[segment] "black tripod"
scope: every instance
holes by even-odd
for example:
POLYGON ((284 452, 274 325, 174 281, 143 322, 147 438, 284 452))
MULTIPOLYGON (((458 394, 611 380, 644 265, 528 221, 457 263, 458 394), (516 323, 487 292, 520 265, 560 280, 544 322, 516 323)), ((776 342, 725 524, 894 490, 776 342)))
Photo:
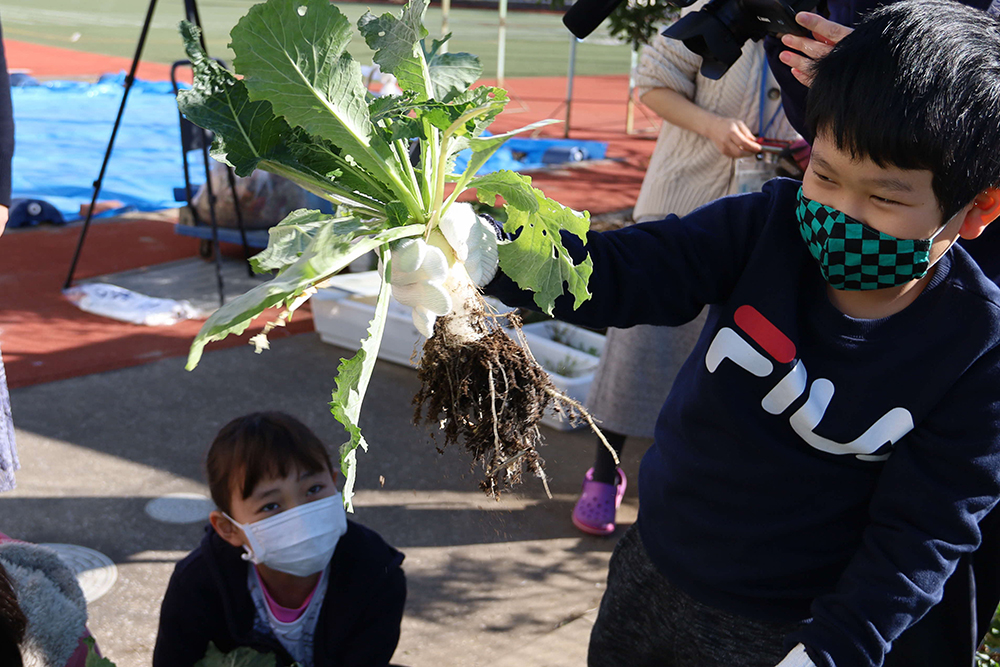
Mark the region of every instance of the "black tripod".
MULTIPOLYGON (((208 196, 216 275, 220 305, 224 304, 224 290, 217 220, 215 209, 215 198, 209 172, 209 159, 208 150, 211 143, 210 133, 192 124, 180 115, 185 186, 188 206, 193 211, 187 151, 201 147, 206 175, 206 192, 208 196)), ((129 93, 132 87, 156 6, 156 0, 150 1, 129 72, 125 80, 124 92, 98 177, 94 184, 93 195, 64 287, 69 288, 72 284, 75 271, 91 221, 126 105, 129 93)), ((249 257, 249 252, 245 230, 235 188, 235 178, 229 169, 228 178, 244 250, 244 257, 249 257)), ((201 23, 195 0, 184 0, 186 20, 201 29, 201 23)), ((186 60, 174 63, 171 73, 175 94, 177 90, 175 72, 179 66, 188 64, 186 60)), ((200 45, 205 49, 204 36, 202 32, 200 45)))

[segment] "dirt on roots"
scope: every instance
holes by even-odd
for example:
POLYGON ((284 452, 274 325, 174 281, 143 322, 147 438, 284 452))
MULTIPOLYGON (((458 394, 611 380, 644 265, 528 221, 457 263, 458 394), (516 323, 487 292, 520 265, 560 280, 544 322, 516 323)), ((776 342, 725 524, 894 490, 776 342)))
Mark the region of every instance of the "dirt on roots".
MULTIPOLYGON (((425 343, 418 371, 421 387, 413 401, 415 407, 414 424, 431 423, 439 426, 444 435, 444 446, 461 444, 473 456, 473 465, 482 464, 485 476, 480 483, 481 490, 495 497, 521 480, 525 469, 546 481, 537 447, 543 443, 538 423, 549 405, 562 409, 560 395, 547 374, 524 347, 517 344, 501 327, 496 318, 484 318, 480 327, 481 337, 471 342, 459 342, 449 334, 448 318, 442 318, 435 328, 435 335, 425 343)), ((507 319, 519 336, 519 320, 513 313, 500 318, 507 319)))

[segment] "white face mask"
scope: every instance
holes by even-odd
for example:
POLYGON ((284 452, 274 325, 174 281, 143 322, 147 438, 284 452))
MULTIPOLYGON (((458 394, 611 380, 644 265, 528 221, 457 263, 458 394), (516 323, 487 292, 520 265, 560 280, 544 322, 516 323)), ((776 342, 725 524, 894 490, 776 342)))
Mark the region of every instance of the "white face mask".
POLYGON ((333 496, 301 505, 273 516, 252 523, 242 524, 225 515, 231 522, 242 530, 249 544, 243 546, 247 551, 242 558, 281 572, 303 577, 322 571, 330 561, 340 538, 347 531, 347 521, 341 492, 333 496))

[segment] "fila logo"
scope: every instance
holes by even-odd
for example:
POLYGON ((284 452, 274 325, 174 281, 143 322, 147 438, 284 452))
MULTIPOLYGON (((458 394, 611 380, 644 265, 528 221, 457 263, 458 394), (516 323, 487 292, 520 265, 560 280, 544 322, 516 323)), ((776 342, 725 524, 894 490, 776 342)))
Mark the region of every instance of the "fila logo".
POLYGON ((721 363, 727 359, 757 377, 769 377, 774 371, 774 363, 787 364, 794 363, 762 400, 761 407, 771 415, 782 415, 808 389, 808 397, 805 403, 789 417, 791 427, 806 443, 818 450, 831 454, 856 456, 859 460, 878 461, 887 459, 889 455, 874 455, 885 443, 894 444, 915 427, 909 410, 899 407, 890 410, 853 441, 841 443, 817 435, 814 431, 822 420, 835 392, 835 386, 831 380, 819 377, 809 385, 807 371, 801 359, 796 360, 796 350, 793 342, 751 305, 743 305, 734 314, 735 325, 742 333, 728 327, 719 330, 706 353, 705 362, 709 372, 714 373, 721 363), (743 335, 758 345, 766 354, 761 354, 743 335))

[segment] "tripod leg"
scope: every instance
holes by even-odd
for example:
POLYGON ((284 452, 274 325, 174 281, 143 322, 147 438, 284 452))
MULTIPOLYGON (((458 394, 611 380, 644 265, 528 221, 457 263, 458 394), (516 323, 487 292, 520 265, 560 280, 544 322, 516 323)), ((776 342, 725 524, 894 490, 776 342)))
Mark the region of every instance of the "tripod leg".
POLYGON ((196 0, 184 0, 185 10, 185 16, 187 21, 197 26, 201 32, 200 40, 202 49, 206 52, 206 56, 208 52, 205 43, 204 33, 200 19, 200 17, 196 3, 196 0))
MULTIPOLYGON (((218 237, 218 228, 215 207, 215 198, 211 183, 210 170, 207 145, 203 145, 202 150, 206 176, 206 186, 210 204, 210 213, 213 236, 215 263, 220 306, 224 305, 224 290, 221 260, 221 250, 218 237)), ((199 13, 195 0, 184 0, 186 19, 200 29, 201 33, 200 42, 203 50, 208 53, 199 13)), ((246 241, 242 223, 242 218, 233 182, 230 180, 238 221, 243 239, 244 250, 246 255, 246 241)), ((234 178, 230 172, 230 179, 234 178)), ((202 144, 208 144, 204 140, 202 144)))
POLYGON ((71 264, 63 289, 68 289, 72 284, 76 268, 93 215, 95 206, 100 192, 116 137, 121 123, 129 93, 131 89, 147 36, 157 0, 150 0, 146 15, 129 72, 126 78, 123 96, 104 157, 98 178, 93 184, 94 188, 92 199, 71 264))

